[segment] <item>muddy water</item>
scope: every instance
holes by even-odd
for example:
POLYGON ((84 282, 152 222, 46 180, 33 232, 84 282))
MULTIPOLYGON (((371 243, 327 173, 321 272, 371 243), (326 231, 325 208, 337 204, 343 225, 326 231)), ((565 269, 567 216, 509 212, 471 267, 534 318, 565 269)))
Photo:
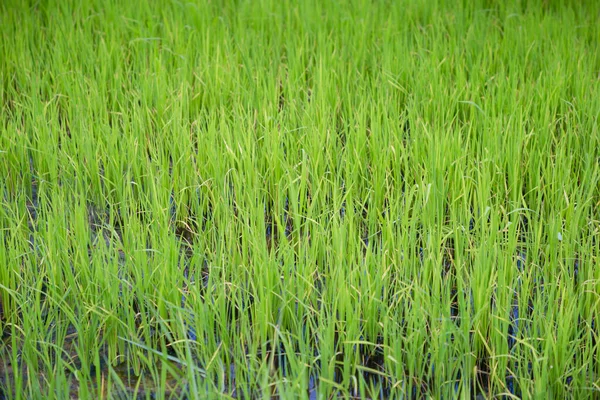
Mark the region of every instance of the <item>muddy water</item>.
MULTIPOLYGON (((83 371, 77 353, 77 331, 71 327, 68 331, 61 350, 61 356, 71 368, 64 372, 69 388, 70 398, 79 398, 80 394, 86 392, 108 395, 108 391, 115 398, 155 398, 159 393, 164 394, 166 398, 186 398, 190 395, 182 365, 169 361, 164 386, 159 387, 155 378, 147 371, 136 371, 124 362, 115 365, 108 361, 108 351, 101 351, 99 369, 94 368, 90 371, 83 371), (87 376, 88 388, 81 388, 80 374, 87 376), (110 380, 113 384, 107 387, 110 380)), ((25 364, 20 362, 20 356, 16 357, 17 363, 13 365, 13 353, 21 354, 24 338, 11 336, 9 326, 4 321, 4 310, 0 297, 0 327, 2 334, 0 342, 0 400, 16 395, 14 386, 15 378, 20 377, 23 382, 36 381, 41 388, 48 387, 44 374, 30 371, 25 364)), ((90 240, 93 245, 103 240, 108 247, 111 241, 122 239, 122 226, 109 226, 110 217, 109 211, 88 205, 88 219, 91 235, 90 240)), ((31 250, 35 252, 39 251, 35 242, 35 236, 39 205, 37 180, 32 182, 32 195, 26 204, 28 214, 27 219, 29 225, 31 250)), ((217 386, 223 394, 236 398, 242 396, 238 389, 244 384, 236 380, 236 369, 231 365, 226 373, 226 385, 214 383, 207 384, 206 391, 213 391, 217 386)), ((175 233, 182 241, 181 249, 186 255, 194 233, 190 231, 188 226, 174 226, 175 233)), ((270 251, 277 244, 277 231, 274 224, 269 224, 265 236, 270 251)), ((308 398, 316 400, 318 376, 316 372, 310 377, 306 393, 308 398)), ((285 377, 287 373, 285 352, 279 351, 275 363, 285 377)), ((291 233, 291 223, 286 214, 285 218, 285 235, 289 237, 291 233)), ((171 197, 171 218, 175 220, 175 204, 171 197)), ((195 340, 195 333, 190 329, 188 338, 195 340)), ((48 366, 39 365, 38 371, 44 371, 48 366)), ((182 307, 185 307, 185 297, 182 297, 182 307)), ((202 284, 207 285, 207 275, 202 284)), ((278 398, 277 394, 273 393, 271 398, 278 398)), ((125 258, 121 253, 119 258, 125 258)), ((368 380, 373 378, 366 376, 368 380)))
MULTIPOLYGON (((167 398, 190 398, 184 371, 177 363, 170 363, 164 387, 158 387, 156 382, 150 374, 144 372, 137 374, 124 362, 114 365, 109 362, 106 352, 101 357, 99 370, 88 371, 90 377, 88 390, 94 393, 98 390, 111 393, 116 398, 154 398, 157 393, 165 393, 167 398), (109 388, 107 381, 120 381, 109 388)), ((29 371, 22 365, 12 365, 9 355, 14 351, 19 352, 22 339, 9 336, 7 324, 3 323, 5 311, 0 298, 0 328, 2 328, 2 340, 0 344, 0 400, 9 396, 16 375, 27 377, 29 371)), ((88 220, 90 227, 92 244, 104 239, 107 245, 114 239, 121 240, 123 227, 116 226, 105 229, 110 219, 107 211, 90 205, 88 209, 88 220), (107 232, 118 236, 111 238, 107 232)), ((64 345, 63 357, 67 357, 75 372, 65 372, 69 383, 71 398, 78 398, 81 388, 77 376, 80 368, 76 350, 77 332, 70 330, 64 345)), ((514 347, 524 319, 530 310, 519 310, 518 303, 519 288, 515 288, 515 299, 509 316, 510 324, 507 339, 510 351, 514 347)), ((279 218, 283 222, 284 230, 283 235, 278 235, 276 225, 268 222, 274 220, 265 209, 265 218, 267 229, 265 233, 267 245, 270 251, 277 246, 277 238, 283 236, 289 237, 292 233, 293 225, 289 219, 286 206, 285 215, 279 218)), ((34 180, 32 184, 32 198, 27 203, 32 251, 36 248, 34 235, 39 205, 37 191, 37 184, 34 180)), ((373 398, 389 398, 393 383, 385 381, 378 373, 364 373, 360 378, 380 388, 378 392, 368 394, 373 398)), ((358 349, 362 355, 364 367, 385 374, 385 361, 382 353, 358 349)), ((244 383, 236 382, 236 369, 232 365, 226 373, 228 385, 219 387, 222 393, 235 398, 241 397, 237 389, 244 383)), ((196 232, 192 232, 188 226, 174 226, 174 232, 181 239, 183 252, 187 254, 188 246, 196 232)), ((482 393, 487 391, 487 376, 489 369, 486 359, 481 359, 477 364, 479 375, 476 382, 482 393)), ((316 400, 319 380, 318 367, 310 378, 306 393, 308 398, 316 400)), ((288 372, 285 351, 279 350, 276 357, 280 375, 285 377, 288 372)), ((522 271, 527 265, 527 251, 521 250, 515 256, 516 267, 522 271)), ((513 376, 507 373, 506 384, 511 394, 518 396, 520 391, 513 376)), ((449 305, 452 318, 456 324, 461 324, 457 306, 454 302, 449 305)), ((423 381, 422 392, 412 392, 412 397, 419 398, 427 395, 427 383, 423 381)), ((370 236, 366 232, 363 236, 363 243, 368 244, 369 240, 375 241, 379 239, 376 233, 370 236)), ((42 374, 27 379, 37 379, 42 387, 46 386, 42 374)), ((175 220, 175 204, 171 197, 171 217, 175 220)), ((577 279, 578 260, 574 266, 574 278, 577 279)), ((210 383, 205 390, 214 390, 216 384, 210 383)), ((189 338, 195 340, 195 333, 190 329, 189 338)), ((422 257, 423 251, 418 249, 415 253, 422 257)), ((334 380, 341 384, 338 372, 334 380)), ((359 393, 350 391, 353 396, 359 397, 359 393)), ((447 257, 453 257, 450 250, 447 257)), ((182 298, 183 308, 186 299, 182 298)), ((278 398, 274 392, 272 398, 278 398)), ((323 287, 327 282, 320 282, 323 287)), ((202 284, 207 284, 206 278, 202 284)), ((343 209, 339 212, 343 216, 343 209)), ((444 273, 448 272, 446 267, 444 273)))
MULTIPOLYGON (((76 400, 85 392, 105 397, 109 394, 114 398, 130 399, 135 398, 145 399, 149 397, 154 398, 157 393, 164 393, 166 398, 180 398, 186 395, 186 379, 181 374, 173 375, 172 371, 183 372, 177 369, 177 365, 171 365, 165 370, 166 378, 163 387, 159 387, 151 375, 146 373, 136 374, 135 370, 124 362, 117 365, 110 365, 107 360, 106 351, 101 358, 100 368, 97 372, 93 366, 89 371, 82 371, 76 350, 77 334, 72 328, 64 341, 61 357, 72 367, 74 371, 64 371, 67 381, 69 397, 76 400), (84 380, 89 383, 85 390, 81 386, 80 374, 85 374, 90 377, 84 380), (113 382, 109 388, 108 382, 113 382)), ((46 376, 41 372, 34 375, 23 365, 11 365, 13 346, 16 346, 16 353, 20 352, 19 348, 22 340, 15 340, 5 335, 0 344, 0 400, 13 397, 17 393, 14 384, 16 375, 24 382, 36 380, 40 388, 47 388, 46 376)), ((44 371, 44 365, 39 365, 39 370, 44 371)))

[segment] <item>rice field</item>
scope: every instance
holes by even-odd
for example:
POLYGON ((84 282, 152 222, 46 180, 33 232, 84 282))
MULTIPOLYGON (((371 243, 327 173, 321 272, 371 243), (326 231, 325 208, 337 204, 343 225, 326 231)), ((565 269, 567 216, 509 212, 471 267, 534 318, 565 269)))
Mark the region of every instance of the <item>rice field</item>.
POLYGON ((297 399, 385 399, 600 398, 600 3, 551 0, 398 0, 321 0, 141 1, 5 0, 0 5, 0 399, 297 399))

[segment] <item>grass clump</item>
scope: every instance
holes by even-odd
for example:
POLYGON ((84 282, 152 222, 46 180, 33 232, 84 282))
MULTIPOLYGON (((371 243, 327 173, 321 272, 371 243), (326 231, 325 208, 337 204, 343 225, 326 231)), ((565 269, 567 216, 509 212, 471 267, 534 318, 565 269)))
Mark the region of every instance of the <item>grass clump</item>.
POLYGON ((443 1, 302 1, 297 3, 266 0, 225 2, 3 1, 0 7, 0 398, 205 398, 301 398, 490 398, 495 397, 596 398, 600 389, 598 354, 600 201, 600 55, 597 44, 599 7, 593 3, 481 0, 456 4, 443 1))

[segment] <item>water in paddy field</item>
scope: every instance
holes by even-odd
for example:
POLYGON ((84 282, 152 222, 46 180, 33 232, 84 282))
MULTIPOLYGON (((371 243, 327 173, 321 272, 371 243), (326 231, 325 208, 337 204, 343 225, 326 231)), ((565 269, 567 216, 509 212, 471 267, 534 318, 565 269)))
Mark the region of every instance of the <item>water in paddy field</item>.
MULTIPOLYGON (((70 396, 77 399, 80 389, 77 373, 87 373, 90 377, 89 383, 94 389, 104 387, 108 380, 119 381, 112 389, 117 397, 155 398, 158 393, 165 393, 173 398, 187 398, 192 395, 186 371, 189 365, 182 364, 171 356, 164 361, 165 375, 163 386, 158 385, 156 379, 147 371, 134 369, 126 360, 126 354, 117 365, 109 362, 108 352, 104 348, 98 364, 83 372, 77 351, 78 332, 71 326, 67 332, 61 355, 71 367, 65 374, 71 389, 70 396)), ((369 346, 356 344, 352 354, 339 353, 337 357, 341 366, 345 357, 353 357, 357 352, 365 370, 353 378, 355 382, 366 382, 372 389, 366 392, 370 398, 387 399, 398 389, 398 383, 386 377, 386 360, 382 344, 384 338, 377 338, 379 342, 369 346)), ((25 364, 11 363, 16 358, 11 356, 20 352, 24 337, 14 336, 18 331, 11 328, 5 321, 6 310, 0 296, 0 326, 2 330, 2 340, 0 344, 0 399, 11 397, 15 376, 28 377, 24 381, 37 379, 43 387, 44 383, 43 371, 34 376, 25 364)), ((243 398, 249 383, 240 381, 234 365, 223 366, 223 378, 204 381, 199 390, 213 391, 216 386, 222 393, 235 398, 243 398)), ((514 300, 508 318, 510 324, 506 339, 509 351, 513 352, 518 336, 528 329, 527 321, 532 309, 519 309, 519 296, 532 296, 521 292, 520 285, 514 288, 514 300)), ((108 242, 116 238, 107 235, 106 225, 110 222, 109 211, 89 204, 88 217, 92 244, 102 240, 108 242)), ((269 251, 277 247, 278 241, 290 236, 294 229, 288 213, 287 200, 284 214, 278 218, 283 224, 283 233, 278 235, 278 226, 273 222, 273 216, 265 209, 266 230, 265 237, 269 251)), ((192 225, 200 230, 204 229, 203 224, 177 225, 176 202, 171 195, 169 211, 173 222, 173 230, 181 242, 180 250, 184 260, 189 260, 194 233, 190 230, 192 225)), ((488 396, 490 367, 486 358, 477 360, 477 374, 469 384, 480 397, 488 396)), ((284 347, 269 350, 262 360, 271 363, 275 373, 283 379, 291 373, 284 347)), ((35 252, 40 251, 35 244, 36 224, 39 204, 37 182, 32 181, 32 197, 27 204, 31 249, 35 252)), ((318 361, 308 380, 306 394, 308 399, 317 399, 320 377, 319 372, 320 366, 318 361)), ((430 376, 413 385, 409 398, 425 398, 429 392, 430 376)), ((462 317, 456 304, 459 294, 455 289, 452 303, 448 305, 453 323, 460 325, 462 317)), ((522 271, 528 267, 527 250, 523 247, 514 257, 517 270, 522 271)), ((518 383, 510 371, 506 372, 506 387, 511 395, 520 396, 518 383)), ((363 232, 360 237, 366 246, 381 239, 376 233, 363 232)), ((188 324, 188 340, 199 341, 192 326, 194 315, 190 312, 188 324)), ((121 240, 126 226, 116 226, 109 230, 121 240)), ((360 398, 363 394, 356 387, 346 388, 353 397, 360 398)), ((510 364, 511 369, 525 369, 531 374, 532 366, 510 364)), ((578 280, 579 260, 573 262, 573 278, 578 280)), ((452 267, 451 251, 449 251, 444 274, 452 267)), ((341 372, 338 367, 334 374, 334 382, 341 384, 341 372)), ((454 386, 458 396, 462 377, 457 376, 454 386)), ((199 283, 205 287, 210 283, 205 273, 199 283)), ((423 248, 414 250, 423 263, 423 248)), ((186 310, 186 295, 182 294, 181 307, 186 310)), ((436 366, 428 360, 431 374, 435 374, 436 366)), ((318 359, 320 350, 315 345, 313 358, 318 359)), ((319 284, 322 289, 328 284, 324 278, 319 284)), ((198 362, 193 366, 200 371, 203 366, 198 362)), ((273 388, 271 398, 278 398, 277 392, 273 388)), ((543 291, 543 283, 539 282, 539 291, 543 291)), ((342 219, 346 209, 341 209, 340 214, 342 219)), ((426 361, 432 357, 428 354, 424 354, 426 361)), ((48 366, 40 366, 40 372, 48 366)), ((567 385, 573 378, 567 377, 567 385)), ((253 397, 262 395, 254 392, 253 397)))

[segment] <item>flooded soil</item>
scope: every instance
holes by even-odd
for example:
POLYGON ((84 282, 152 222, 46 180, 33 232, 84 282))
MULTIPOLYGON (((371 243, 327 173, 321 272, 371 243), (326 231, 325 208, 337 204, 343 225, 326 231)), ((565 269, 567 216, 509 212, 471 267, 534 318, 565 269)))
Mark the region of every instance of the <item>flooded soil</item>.
MULTIPOLYGON (((192 398, 184 368, 176 362, 163 360, 165 371, 163 378, 158 380, 143 370, 135 370, 121 359, 119 363, 110 360, 106 351, 102 354, 98 369, 94 367, 87 371, 83 371, 76 349, 78 332, 70 327, 60 353, 71 367, 64 375, 70 390, 70 398, 78 398, 82 391, 94 393, 98 390, 104 393, 109 391, 115 398, 155 398, 158 393, 164 393, 167 398, 192 398), (79 376, 86 373, 88 388, 81 388, 79 376), (156 382, 162 380, 164 385, 158 386, 156 382)), ((0 296, 0 327, 2 331, 2 340, 0 344, 0 399, 10 398, 15 389, 13 383, 17 374, 25 377, 25 381, 36 380, 42 388, 47 384, 43 373, 32 373, 23 365, 13 365, 11 354, 19 354, 24 338, 11 336, 15 333, 5 322, 5 310, 0 296)), ((360 356, 364 369, 358 380, 371 383, 377 391, 367 394, 372 398, 384 399, 389 397, 396 383, 385 378, 386 370, 383 349, 379 346, 361 346, 354 349, 360 356)), ((108 247, 112 240, 121 241, 125 227, 119 223, 120 216, 111 216, 108 210, 89 204, 88 209, 88 219, 91 235, 91 244, 103 240, 108 247), (110 227, 110 221, 117 223, 110 227)), ((209 216, 191 217, 185 222, 177 221, 174 201, 171 197, 170 213, 173 224, 173 231, 181 241, 181 249, 185 260, 191 256, 194 237, 207 226, 209 216)), ((277 241, 292 234, 293 226, 289 213, 289 208, 286 201, 285 214, 276 219, 282 221, 282 226, 278 226, 269 210, 265 210, 266 231, 265 236, 269 252, 278 246, 277 241)), ((518 297, 525 295, 516 287, 513 305, 509 316, 510 324, 506 340, 512 352, 518 333, 533 310, 519 310, 518 297)), ((231 366, 224 373, 227 384, 207 383, 207 390, 219 387, 222 393, 233 398, 243 398, 243 382, 237 382, 235 367, 231 366)), ((32 181, 32 197, 27 202, 31 249, 36 252, 35 234, 39 203, 37 181, 32 181)), ((477 361, 477 374, 473 384, 482 399, 488 393, 490 364, 488 359, 482 358, 477 361)), ((274 366, 284 378, 288 372, 286 352, 282 348, 276 350, 272 358, 274 366)), ((306 392, 308 398, 316 400, 320 378, 318 365, 310 376, 306 392)), ((453 322, 460 326, 461 318, 457 304, 459 293, 454 288, 452 304, 448 304, 453 322)), ((511 395, 520 397, 520 389, 511 372, 506 372, 506 386, 511 395)), ((515 257, 516 266, 520 271, 527 266, 527 251, 523 248, 515 257)), ((421 390, 413 389, 412 398, 425 398, 428 392, 427 377, 418 386, 421 390)), ((375 243, 381 238, 378 233, 369 234, 366 229, 361 235, 365 249, 370 240, 375 243)), ((446 252, 444 275, 452 268, 453 247, 450 243, 446 252)), ((579 261, 575 260, 573 267, 574 279, 577 279, 579 261)), ((356 388, 349 388, 351 395, 359 399, 361 395, 356 388)), ((336 371, 335 382, 341 385, 340 372, 336 371)), ((414 253, 423 258, 423 249, 416 249, 414 253)), ((195 333, 190 328, 189 339, 196 340, 195 333)), ((337 358, 342 365, 345 355, 341 352, 337 358)), ((206 286, 209 282, 205 273, 202 284, 206 286)), ((275 390, 270 397, 277 400, 278 396, 275 390)), ((326 281, 321 281, 320 288, 326 287, 326 281)), ((40 372, 48 367, 40 365, 40 372)), ((339 213, 343 219, 344 207, 339 213)), ((185 298, 182 298, 182 307, 185 307, 185 298)))

